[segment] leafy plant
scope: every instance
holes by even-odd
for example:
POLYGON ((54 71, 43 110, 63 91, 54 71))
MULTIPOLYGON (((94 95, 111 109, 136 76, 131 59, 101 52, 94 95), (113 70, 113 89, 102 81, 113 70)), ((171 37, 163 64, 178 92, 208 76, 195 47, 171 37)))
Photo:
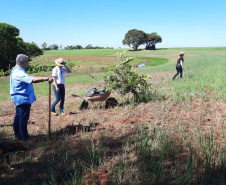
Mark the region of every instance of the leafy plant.
POLYGON ((119 62, 115 66, 111 66, 107 68, 102 68, 102 69, 105 73, 104 79, 106 87, 106 88, 117 91, 122 96, 126 94, 131 92, 133 95, 135 103, 136 102, 138 102, 147 101, 150 96, 150 93, 151 85, 147 83, 146 79, 145 81, 146 76, 144 75, 139 75, 132 65, 128 64, 135 58, 127 57, 125 57, 125 51, 121 53, 118 53, 118 58, 119 62))
POLYGON ((68 65, 69 69, 73 69, 71 68, 74 67, 74 63, 73 65, 72 61, 70 61, 70 58, 67 62, 67 67, 68 65))

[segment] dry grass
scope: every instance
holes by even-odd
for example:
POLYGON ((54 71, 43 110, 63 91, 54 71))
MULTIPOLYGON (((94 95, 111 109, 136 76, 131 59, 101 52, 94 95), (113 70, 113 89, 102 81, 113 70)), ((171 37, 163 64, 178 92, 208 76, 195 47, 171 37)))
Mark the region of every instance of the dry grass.
MULTIPOLYGON (((78 109, 81 99, 72 97, 68 94, 65 103, 67 115, 63 117, 52 117, 51 129, 52 133, 50 142, 46 141, 48 117, 48 106, 47 97, 40 98, 33 104, 28 129, 31 136, 36 140, 34 144, 29 145, 30 151, 24 155, 20 154, 12 156, 12 164, 16 169, 13 173, 7 169, 6 164, 2 160, 0 169, 1 177, 5 182, 23 181, 23 179, 27 179, 27 184, 40 184, 42 181, 48 183, 47 179, 52 182, 51 177, 55 179, 58 184, 63 183, 65 179, 72 180, 75 175, 74 169, 77 169, 82 175, 86 184, 95 183, 101 183, 103 179, 109 183, 124 184, 130 184, 132 169, 136 177, 137 183, 145 184, 145 180, 157 182, 169 182, 176 185, 179 178, 178 174, 184 174, 190 159, 195 156, 194 163, 192 167, 191 173, 195 180, 189 179, 193 182, 202 182, 202 176, 205 175, 205 167, 206 155, 204 149, 208 150, 208 146, 201 146, 200 139, 206 139, 206 143, 211 133, 214 140, 214 148, 210 167, 215 169, 220 163, 217 159, 221 148, 225 148, 225 129, 226 105, 224 101, 211 99, 211 95, 204 100, 196 98, 188 102, 184 101, 175 102, 170 100, 142 103, 134 107, 130 105, 121 106, 108 110, 94 107, 84 111, 78 109), (144 168, 151 173, 149 175, 145 174, 143 168, 146 164, 145 160, 157 162, 162 160, 161 169, 161 173, 154 177, 150 176, 153 172, 149 165, 144 168), (99 161, 91 162, 90 156, 92 152, 92 143, 93 141, 95 148, 101 150, 99 161), (160 160, 161 156, 158 151, 161 144, 162 140, 168 140, 167 147, 164 151, 164 158, 160 160), (148 146, 151 148, 146 149, 139 146, 145 138, 148 138, 148 146), (82 132, 83 128, 79 131, 77 127, 78 124, 86 126, 91 126, 86 132, 82 132), (124 172, 123 177, 118 174, 119 167, 124 172), (154 159, 150 158, 149 152, 155 152, 154 159), (173 170, 178 170, 177 173, 173 170)), ((14 108, 10 102, 4 102, 3 106, 12 107, 1 116, 1 132, 5 139, 13 137, 12 123, 14 115, 14 108)), ((67 87, 68 91, 74 87, 67 87)))

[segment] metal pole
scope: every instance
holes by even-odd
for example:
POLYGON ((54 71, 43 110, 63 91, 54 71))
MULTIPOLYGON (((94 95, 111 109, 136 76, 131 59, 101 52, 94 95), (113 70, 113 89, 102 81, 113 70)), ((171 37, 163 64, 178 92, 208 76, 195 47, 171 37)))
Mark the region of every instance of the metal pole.
POLYGON ((51 128, 51 83, 49 83, 49 91, 48 96, 49 94, 49 116, 48 129, 48 138, 50 142, 51 128))

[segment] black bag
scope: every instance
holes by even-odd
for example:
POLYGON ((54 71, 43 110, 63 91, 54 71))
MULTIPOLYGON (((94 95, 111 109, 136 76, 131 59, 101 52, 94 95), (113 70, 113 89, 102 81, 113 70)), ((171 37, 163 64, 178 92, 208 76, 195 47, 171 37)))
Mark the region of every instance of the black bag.
POLYGON ((97 89, 95 88, 91 88, 93 89, 90 89, 88 93, 87 92, 86 97, 89 97, 95 94, 97 94, 97 89))

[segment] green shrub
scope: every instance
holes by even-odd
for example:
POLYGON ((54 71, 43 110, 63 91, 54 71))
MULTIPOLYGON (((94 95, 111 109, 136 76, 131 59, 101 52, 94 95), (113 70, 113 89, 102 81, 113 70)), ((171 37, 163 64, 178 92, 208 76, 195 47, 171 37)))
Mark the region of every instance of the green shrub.
POLYGON ((134 59, 132 58, 124 57, 125 51, 121 53, 118 53, 118 58, 119 62, 115 66, 111 66, 107 68, 102 68, 102 69, 105 73, 104 77, 105 85, 108 89, 114 90, 123 96, 124 95, 131 92, 133 95, 135 103, 136 102, 140 102, 144 101, 144 102, 148 101, 148 98, 150 94, 150 90, 151 86, 147 82, 145 79, 147 77, 144 75, 139 75, 132 65, 128 64, 134 59))

